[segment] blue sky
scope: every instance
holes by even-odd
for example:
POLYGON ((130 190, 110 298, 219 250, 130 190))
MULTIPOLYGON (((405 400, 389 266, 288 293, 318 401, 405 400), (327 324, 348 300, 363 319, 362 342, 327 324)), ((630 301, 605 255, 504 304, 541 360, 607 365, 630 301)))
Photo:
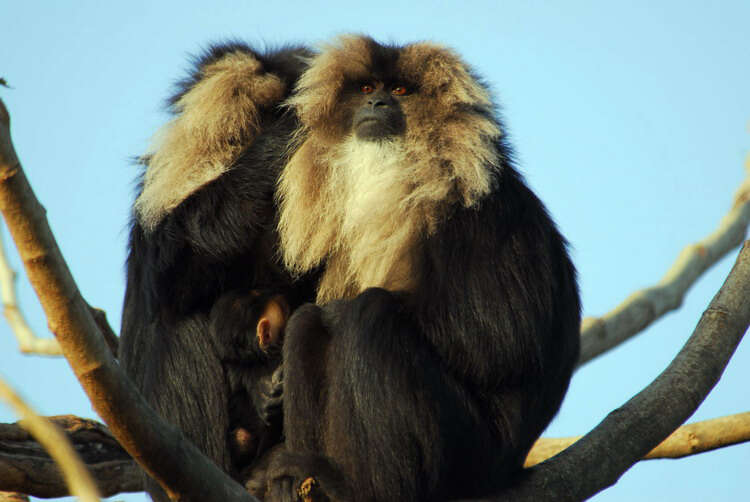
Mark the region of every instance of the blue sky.
MULTIPOLYGON (((455 48, 487 80, 501 105, 521 169, 569 238, 580 274, 585 315, 602 315, 635 290, 656 282, 684 246, 710 233, 728 208, 743 175, 742 165, 750 144, 750 3, 745 1, 523 2, 278 2, 78 2, 0 0, 0 73, 14 88, 0 90, 0 94, 11 112, 15 146, 81 291, 89 302, 106 310, 114 327, 119 326, 127 223, 136 169, 128 159, 145 151, 149 137, 166 118, 161 106, 172 84, 186 72, 186 57, 209 42, 236 36, 258 46, 293 42, 316 43, 341 33, 362 32, 391 43, 430 39, 455 48)), ((581 435, 652 380, 679 350, 731 266, 735 253, 708 272, 688 294, 682 307, 627 344, 582 368, 574 377, 566 402, 546 435, 581 435)), ((747 494, 750 444, 675 461, 649 461, 635 466, 595 501, 666 500, 736 500, 747 494)), ((64 360, 20 356, 7 325, 0 323, 0 371, 41 413, 95 416, 64 360)), ((690 421, 750 410, 750 344, 743 342, 716 388, 690 421)), ((46 322, 23 276, 19 285, 22 305, 36 331, 46 333, 46 322)), ((0 421, 16 420, 9 409, 0 406, 0 421)), ((117 496, 118 500, 145 500, 140 496, 117 496)))

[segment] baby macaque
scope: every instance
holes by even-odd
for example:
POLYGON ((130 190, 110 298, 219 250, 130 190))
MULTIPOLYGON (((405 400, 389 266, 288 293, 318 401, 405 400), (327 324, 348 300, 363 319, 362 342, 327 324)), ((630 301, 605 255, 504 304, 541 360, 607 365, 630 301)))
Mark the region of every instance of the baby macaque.
POLYGON ((233 475, 241 480, 245 477, 242 473, 246 471, 272 446, 281 441, 282 390, 281 349, 285 327, 290 315, 290 307, 283 294, 268 290, 253 290, 248 293, 232 292, 226 294, 216 302, 210 314, 211 324, 215 339, 220 341, 218 349, 221 354, 224 367, 234 369, 226 372, 226 382, 229 388, 229 425, 227 437, 232 464, 237 470, 233 475))

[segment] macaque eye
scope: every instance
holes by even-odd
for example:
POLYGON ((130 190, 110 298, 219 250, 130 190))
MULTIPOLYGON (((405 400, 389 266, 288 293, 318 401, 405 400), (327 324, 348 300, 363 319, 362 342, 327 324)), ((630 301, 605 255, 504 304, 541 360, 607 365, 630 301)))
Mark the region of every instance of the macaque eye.
POLYGON ((360 92, 364 94, 369 94, 375 91, 375 86, 371 84, 362 84, 360 87, 360 92))
POLYGON ((393 95, 397 95, 399 96, 406 95, 408 91, 407 86, 397 85, 393 87, 391 91, 393 95))

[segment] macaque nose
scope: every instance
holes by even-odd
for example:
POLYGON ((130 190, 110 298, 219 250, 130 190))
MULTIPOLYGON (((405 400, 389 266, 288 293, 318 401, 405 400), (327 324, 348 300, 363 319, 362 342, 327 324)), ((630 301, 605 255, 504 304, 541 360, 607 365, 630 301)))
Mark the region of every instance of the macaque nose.
POLYGON ((386 104, 384 100, 380 99, 372 99, 368 101, 368 104, 372 106, 373 108, 381 106, 386 106, 386 104))
POLYGON ((389 106, 389 100, 390 96, 382 90, 379 91, 370 95, 368 100, 368 104, 374 108, 385 106, 389 106))

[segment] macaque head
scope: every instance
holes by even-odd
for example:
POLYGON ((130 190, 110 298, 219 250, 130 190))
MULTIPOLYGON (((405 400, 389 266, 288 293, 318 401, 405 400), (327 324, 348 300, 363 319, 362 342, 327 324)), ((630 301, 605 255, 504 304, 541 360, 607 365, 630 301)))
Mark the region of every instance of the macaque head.
POLYGON ((325 273, 319 284, 317 300, 324 303, 333 299, 352 297, 368 287, 409 291, 419 252, 419 239, 430 235, 455 206, 473 207, 490 192, 501 163, 497 157, 501 131, 487 88, 453 50, 431 43, 399 45, 381 44, 366 36, 344 36, 321 48, 299 80, 287 104, 296 113, 300 124, 292 145, 292 155, 281 173, 277 193, 280 204, 279 230, 284 263, 293 273, 302 273, 324 265, 325 273))

